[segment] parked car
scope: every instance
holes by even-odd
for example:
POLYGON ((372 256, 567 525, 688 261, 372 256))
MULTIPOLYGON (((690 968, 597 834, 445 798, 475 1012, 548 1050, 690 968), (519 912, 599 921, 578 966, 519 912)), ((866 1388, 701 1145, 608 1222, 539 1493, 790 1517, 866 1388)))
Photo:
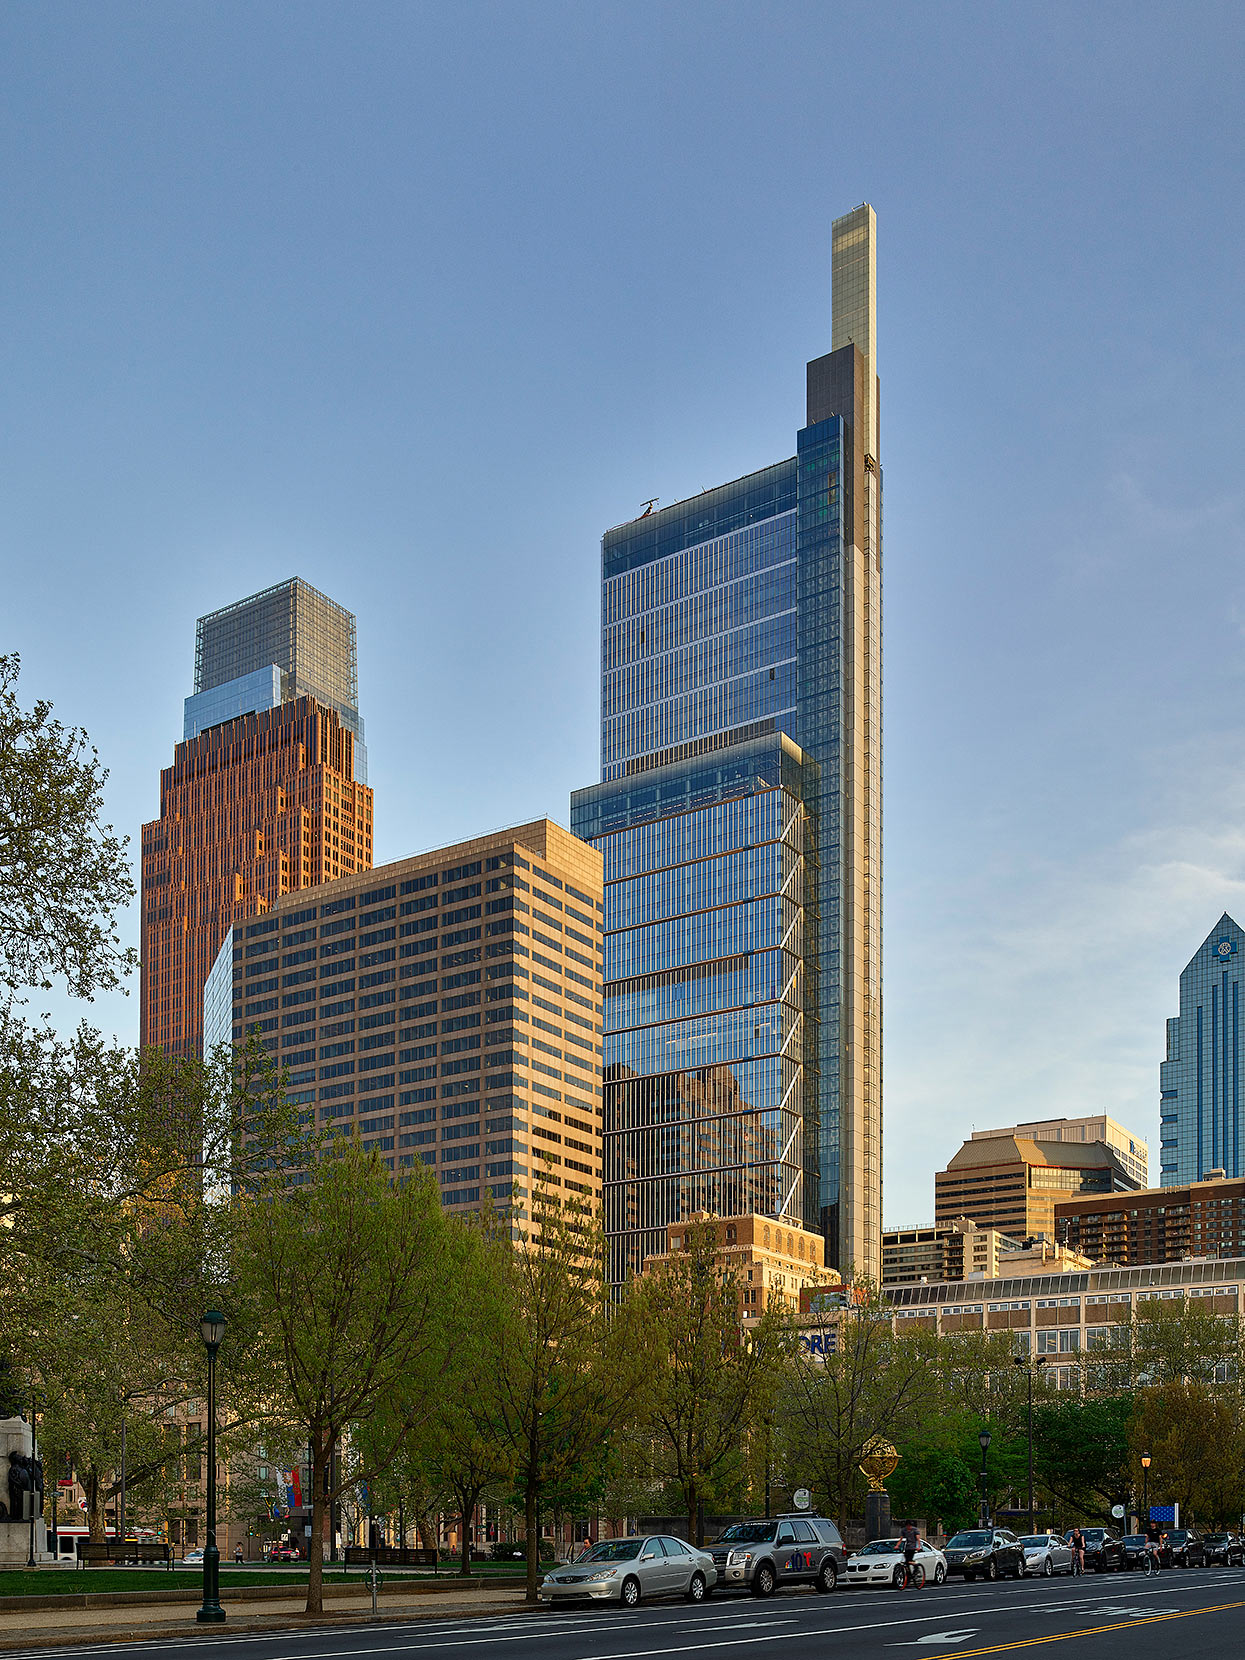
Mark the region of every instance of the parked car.
MULTIPOLYGON (((848 1558, 845 1583, 849 1587, 861 1585, 891 1584, 897 1587, 903 1584, 905 1559, 901 1538, 874 1540, 848 1558)), ((913 1562, 923 1568, 927 1584, 942 1585, 947 1577, 947 1562, 944 1554, 923 1539, 913 1562)))
MULTIPOLYGON (((1081 1528, 1085 1543, 1085 1568, 1097 1572, 1123 1570, 1125 1563, 1122 1539, 1107 1529, 1096 1527, 1081 1528)), ((1066 1542, 1071 1543, 1071 1529, 1064 1537, 1066 1542)))
POLYGON ((1074 1552, 1056 1533, 1047 1533, 1022 1536, 1020 1541, 1024 1549, 1026 1573, 1048 1577, 1058 1573, 1073 1573, 1074 1552))
POLYGON ((961 1573, 968 1582, 980 1576, 990 1581, 1008 1575, 1019 1578, 1026 1573, 1025 1551, 1018 1537, 1009 1530, 1001 1528, 987 1528, 962 1531, 949 1540, 944 1553, 948 1573, 961 1573))
POLYGON ((703 1601, 718 1580, 712 1557, 671 1536, 634 1536, 599 1542, 577 1560, 546 1575, 539 1589, 540 1601, 551 1603, 578 1599, 617 1601, 629 1608, 635 1608, 646 1596, 681 1595, 693 1603, 703 1601))
POLYGON ((1161 1546, 1160 1557, 1164 1567, 1183 1567, 1206 1566, 1207 1558, 1202 1536, 1192 1529, 1174 1529, 1168 1531, 1165 1541, 1161 1546))
POLYGON ((184 1565, 189 1566, 202 1565, 204 1558, 204 1552, 202 1548, 197 1548, 186 1552, 183 1558, 184 1565))
POLYGON ((1209 1564, 1245 1566, 1245 1540, 1233 1533, 1217 1532, 1204 1536, 1203 1544, 1206 1561, 1209 1564))
POLYGON ((298 1546, 289 1544, 279 1544, 272 1553, 272 1558, 279 1561, 297 1561, 301 1559, 301 1553, 298 1546))
POLYGON ((832 1592, 846 1564, 847 1552, 835 1523, 823 1517, 800 1514, 752 1520, 730 1526, 710 1548, 721 1586, 750 1589, 757 1596, 770 1596, 781 1584, 812 1583, 819 1592, 832 1592))

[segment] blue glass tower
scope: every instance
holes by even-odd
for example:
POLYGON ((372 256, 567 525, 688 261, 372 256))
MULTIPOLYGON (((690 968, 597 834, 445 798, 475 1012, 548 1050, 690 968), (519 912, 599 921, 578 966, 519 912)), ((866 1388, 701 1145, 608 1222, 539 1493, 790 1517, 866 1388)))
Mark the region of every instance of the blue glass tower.
POLYGON ((864 205, 833 225, 833 351, 807 366, 807 417, 793 457, 607 532, 602 543, 602 782, 572 797, 572 829, 605 853, 605 1219, 616 1283, 665 1246, 665 1226, 698 1209, 787 1215, 825 1233, 829 1263, 880 1275, 881 1188, 881 794, 881 510, 874 327, 874 214, 864 205))
POLYGON ((1245 1061, 1245 1022, 1242 1018, 1240 981, 1245 939, 1240 927, 1225 913, 1180 976, 1180 1015, 1167 1021, 1167 1057, 1160 1067, 1160 1153, 1161 1185, 1167 1188, 1205 1179, 1211 1170, 1222 1170, 1228 1177, 1242 1176, 1242 1072, 1245 1061))

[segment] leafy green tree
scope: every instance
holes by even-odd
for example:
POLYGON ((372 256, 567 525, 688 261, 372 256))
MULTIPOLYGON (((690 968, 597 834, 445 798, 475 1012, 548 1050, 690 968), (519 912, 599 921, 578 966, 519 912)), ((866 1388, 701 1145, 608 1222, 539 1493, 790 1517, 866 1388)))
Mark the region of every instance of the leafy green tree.
POLYGON ((1141 1391, 1131 1426, 1131 1448, 1135 1478, 1140 1486, 1140 1454, 1147 1451, 1152 1457, 1148 1486, 1152 1502, 1179 1502, 1182 1519, 1211 1526, 1237 1520, 1245 1508, 1245 1429, 1238 1400, 1203 1383, 1177 1380, 1141 1391))
POLYGON ((1084 1519, 1092 1517, 1106 1521, 1114 1504, 1126 1501, 1130 1488, 1130 1437, 1135 1398, 1128 1394, 1082 1397, 1078 1392, 1052 1392, 1034 1406, 1035 1469, 1042 1485, 1074 1516, 1084 1519))
POLYGON ((901 1461, 887 1483, 894 1515, 923 1516, 932 1531, 940 1521, 948 1533, 970 1525, 977 1514, 979 1487, 977 1473, 958 1451, 940 1445, 929 1446, 902 1438, 897 1447, 901 1461))
POLYGON ((443 1311, 454 1286, 462 1249, 461 1230, 444 1215, 432 1178, 418 1166, 396 1184, 378 1158, 346 1137, 309 1162, 305 1181, 243 1201, 235 1296, 265 1338, 290 1411, 310 1450, 313 1513, 306 1612, 322 1613, 323 1543, 327 1517, 346 1485, 345 1471, 331 1473, 331 1451, 348 1425, 361 1432, 385 1414, 385 1433, 372 1439, 369 1461, 352 1471, 353 1481, 369 1481, 390 1469, 401 1444, 428 1415, 448 1357, 448 1330, 443 1311))
POLYGON ((126 845, 103 820, 103 786, 108 776, 85 733, 52 719, 52 705, 42 699, 24 711, 16 693, 21 658, 14 654, 0 656, 0 998, 29 988, 50 989, 56 975, 76 998, 115 988, 137 963, 134 953, 121 947, 115 917, 135 896, 125 851, 126 845))
POLYGON ((603 1279, 603 1241, 597 1219, 581 1205, 552 1196, 541 1182, 533 1195, 530 1220, 516 1222, 517 1241, 504 1260, 506 1314, 494 1365, 485 1383, 496 1403, 498 1436, 512 1465, 525 1520, 528 1602, 537 1601, 541 1503, 598 1461, 636 1387, 636 1357, 622 1337, 622 1322, 612 1322, 603 1279))
POLYGON ((1134 1381, 1144 1384, 1163 1384, 1175 1381, 1212 1382, 1218 1369, 1239 1380, 1244 1329, 1239 1316, 1214 1313, 1207 1298, 1180 1297, 1176 1298, 1151 1298, 1137 1304, 1125 1338, 1134 1381))
POLYGON ((702 1503, 720 1495, 729 1477, 739 1478, 741 1453, 780 1368, 787 1339, 787 1320, 775 1309, 768 1309, 748 1333, 740 1329, 738 1279, 719 1263, 716 1225, 711 1221, 689 1221, 682 1248, 651 1268, 634 1285, 629 1327, 643 1347, 645 1383, 637 1402, 639 1421, 650 1435, 655 1475, 676 1487, 687 1519, 688 1538, 703 1544, 702 1503))
POLYGON ((818 1324, 803 1329, 799 1345, 789 1355, 778 1400, 775 1433, 788 1487, 809 1486, 820 1504, 844 1526, 865 1486, 858 1465, 867 1444, 877 1435, 893 1440, 921 1422, 928 1411, 927 1391, 930 1381, 930 1345, 922 1338, 893 1335, 889 1309, 878 1287, 863 1281, 848 1289, 851 1300, 842 1309, 828 1312, 818 1324))

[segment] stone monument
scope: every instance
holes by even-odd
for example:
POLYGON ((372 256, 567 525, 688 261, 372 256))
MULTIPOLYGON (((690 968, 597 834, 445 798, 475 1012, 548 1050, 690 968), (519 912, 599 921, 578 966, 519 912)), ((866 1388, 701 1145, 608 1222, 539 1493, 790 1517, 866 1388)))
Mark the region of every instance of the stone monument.
POLYGON ((889 1537, 891 1533, 890 1499, 884 1484, 898 1465, 899 1457, 893 1445, 880 1436, 875 1436, 866 1443, 858 1466, 870 1485, 866 1497, 865 1520, 866 1542, 889 1537))
POLYGON ((48 1550, 46 1524, 43 1519, 44 1479, 42 1462, 34 1456, 32 1426, 20 1417, 0 1419, 0 1570, 27 1566, 31 1548, 31 1525, 33 1517, 35 1562, 41 1564, 53 1560, 48 1550))

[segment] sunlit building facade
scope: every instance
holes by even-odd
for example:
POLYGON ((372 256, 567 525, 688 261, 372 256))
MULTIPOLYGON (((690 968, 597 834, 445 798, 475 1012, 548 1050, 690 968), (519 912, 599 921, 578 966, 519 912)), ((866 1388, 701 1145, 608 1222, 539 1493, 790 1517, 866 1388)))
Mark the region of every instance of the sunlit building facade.
POLYGON ((881 1274, 881 514, 874 307, 874 213, 864 205, 833 224, 833 351, 807 366, 807 419, 793 457, 607 532, 602 543, 602 783, 572 797, 572 828, 606 853, 606 1218, 615 1284, 664 1247, 666 1228, 697 1209, 788 1216, 824 1235, 830 1265, 881 1274))
POLYGON ((372 862, 372 792, 361 779, 354 646, 354 618, 297 579, 200 620, 197 633, 195 694, 186 702, 185 736, 161 776, 159 818, 143 826, 141 852, 142 912, 140 1018, 142 1043, 194 1059, 202 1053, 204 985, 225 935, 235 922, 268 911, 282 895, 369 868, 372 862))

